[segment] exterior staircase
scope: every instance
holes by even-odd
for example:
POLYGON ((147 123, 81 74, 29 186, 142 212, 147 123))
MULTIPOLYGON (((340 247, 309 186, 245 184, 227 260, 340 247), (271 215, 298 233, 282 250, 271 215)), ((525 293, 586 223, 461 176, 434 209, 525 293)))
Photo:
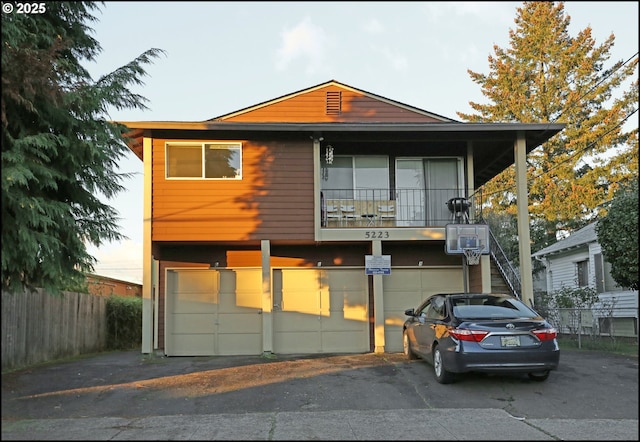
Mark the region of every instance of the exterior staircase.
POLYGON ((515 294, 509 286, 506 281, 499 269, 496 263, 494 258, 492 256, 490 265, 491 275, 491 282, 492 292, 497 293, 504 293, 515 294))
POLYGON ((489 233, 491 264, 491 279, 492 291, 512 294, 519 298, 521 294, 521 283, 519 274, 514 268, 495 238, 490 229, 489 233))

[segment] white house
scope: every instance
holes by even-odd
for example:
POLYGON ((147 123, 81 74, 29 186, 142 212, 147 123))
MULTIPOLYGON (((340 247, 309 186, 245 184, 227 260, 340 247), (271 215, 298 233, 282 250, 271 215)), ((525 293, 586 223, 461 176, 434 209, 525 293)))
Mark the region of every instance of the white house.
POLYGON ((533 258, 541 261, 545 268, 542 278, 546 285, 546 292, 551 293, 565 287, 595 287, 599 295, 600 302, 594 305, 593 311, 598 320, 599 333, 610 333, 613 328, 617 336, 638 336, 638 291, 619 287, 610 275, 611 265, 604 259, 601 246, 597 240, 596 223, 594 222, 575 232, 566 238, 533 254, 533 258))

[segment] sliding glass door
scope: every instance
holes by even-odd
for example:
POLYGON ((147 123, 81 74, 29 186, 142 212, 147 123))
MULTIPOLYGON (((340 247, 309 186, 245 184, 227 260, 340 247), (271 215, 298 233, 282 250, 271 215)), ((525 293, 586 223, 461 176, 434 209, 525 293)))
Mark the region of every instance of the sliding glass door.
POLYGON ((324 201, 331 205, 353 205, 357 212, 357 218, 378 213, 378 205, 393 205, 396 210, 394 218, 397 226, 443 226, 451 221, 451 214, 446 204, 449 199, 456 197, 464 197, 463 159, 458 157, 411 157, 397 158, 395 164, 395 189, 389 186, 390 180, 390 170, 389 158, 385 156, 335 156, 331 164, 322 163, 322 189, 324 201))
POLYGON ((323 165, 322 189, 326 199, 372 200, 389 198, 389 162, 387 156, 335 156, 332 164, 323 165))
POLYGON ((451 215, 446 204, 449 199, 458 196, 463 196, 462 165, 462 160, 458 158, 398 158, 396 162, 396 185, 397 203, 399 211, 398 225, 407 226, 440 226, 450 222, 451 215))

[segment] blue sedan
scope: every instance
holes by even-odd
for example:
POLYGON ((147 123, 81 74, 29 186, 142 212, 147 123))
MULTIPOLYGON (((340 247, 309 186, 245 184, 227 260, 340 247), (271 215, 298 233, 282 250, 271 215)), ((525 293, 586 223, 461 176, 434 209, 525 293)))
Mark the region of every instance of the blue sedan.
POLYGON ((456 374, 471 372, 502 373, 527 373, 530 379, 537 381, 545 381, 552 370, 556 370, 559 364, 560 351, 557 339, 557 330, 534 310, 513 296, 501 294, 465 293, 435 294, 422 302, 418 307, 406 310, 404 314, 408 317, 403 326, 403 350, 408 359, 422 358, 433 366, 436 379, 439 383, 446 384, 454 381, 456 374))

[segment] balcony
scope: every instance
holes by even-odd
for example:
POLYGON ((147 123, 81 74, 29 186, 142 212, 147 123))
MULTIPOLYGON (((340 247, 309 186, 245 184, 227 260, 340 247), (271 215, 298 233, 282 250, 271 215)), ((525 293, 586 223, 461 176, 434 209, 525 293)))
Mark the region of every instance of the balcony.
POLYGON ((407 228, 442 227, 449 223, 467 223, 471 212, 463 189, 381 189, 326 189, 321 191, 321 227, 325 229, 374 228, 407 228))

